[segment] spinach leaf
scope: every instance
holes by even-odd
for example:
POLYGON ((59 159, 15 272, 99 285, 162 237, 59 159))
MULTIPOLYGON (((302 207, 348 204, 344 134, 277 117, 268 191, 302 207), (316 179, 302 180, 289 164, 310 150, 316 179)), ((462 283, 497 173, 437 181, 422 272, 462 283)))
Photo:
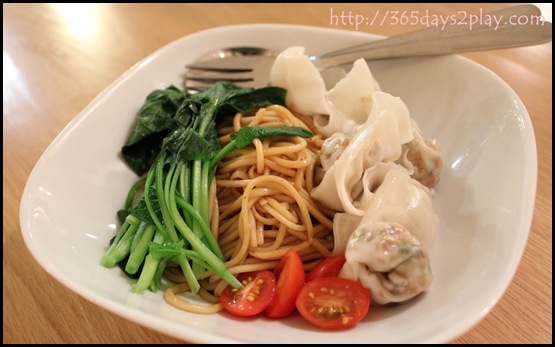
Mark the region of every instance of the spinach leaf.
POLYGON ((255 89, 249 88, 241 88, 229 82, 218 82, 211 88, 200 93, 192 94, 171 86, 163 90, 155 90, 148 95, 145 102, 139 111, 134 127, 121 152, 124 160, 137 175, 143 175, 153 164, 165 141, 170 151, 185 160, 189 158, 199 158, 199 154, 205 149, 202 159, 207 160, 214 156, 219 149, 215 125, 218 118, 227 115, 232 115, 238 112, 248 113, 259 107, 275 104, 284 105, 286 92, 283 88, 269 87, 255 89), (195 142, 199 148, 193 149, 193 153, 184 155, 183 150, 188 138, 195 142), (170 145, 171 140, 178 142, 170 145), (188 133, 183 133, 185 128, 188 133), (198 133, 193 136, 192 132, 198 133), (169 135, 170 139, 165 140, 169 135))

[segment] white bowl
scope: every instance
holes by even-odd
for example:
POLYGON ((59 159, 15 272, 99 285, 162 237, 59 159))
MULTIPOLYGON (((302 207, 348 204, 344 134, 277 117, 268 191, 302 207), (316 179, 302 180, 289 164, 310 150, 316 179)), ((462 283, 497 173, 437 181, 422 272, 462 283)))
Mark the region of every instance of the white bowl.
POLYGON ((23 237, 31 253, 46 271, 63 284, 83 297, 114 313, 145 326, 190 342, 207 343, 442 343, 455 339, 481 320, 500 299, 514 276, 525 247, 531 223, 537 178, 537 160, 534 133, 527 111, 518 97, 501 79, 480 65, 459 56, 448 56, 375 62, 369 65, 384 91, 402 98, 426 135, 440 139, 445 163, 434 206, 440 218, 438 239, 431 253, 434 281, 428 293, 410 302, 392 307, 372 306, 366 319, 350 330, 329 332, 314 328, 297 314, 285 320, 272 320, 264 318, 236 319, 225 314, 203 315, 181 311, 165 303, 162 292, 130 293, 131 283, 118 268, 106 269, 99 265, 110 239, 116 232, 116 212, 122 205, 128 190, 136 177, 120 158, 119 153, 138 110, 149 92, 172 84, 181 87, 185 64, 216 48, 245 45, 268 47, 279 51, 293 45, 304 45, 308 54, 316 54, 380 38, 365 33, 302 26, 256 24, 215 28, 184 37, 158 50, 134 66, 99 95, 66 127, 47 149, 30 175, 21 201, 20 216, 23 237))

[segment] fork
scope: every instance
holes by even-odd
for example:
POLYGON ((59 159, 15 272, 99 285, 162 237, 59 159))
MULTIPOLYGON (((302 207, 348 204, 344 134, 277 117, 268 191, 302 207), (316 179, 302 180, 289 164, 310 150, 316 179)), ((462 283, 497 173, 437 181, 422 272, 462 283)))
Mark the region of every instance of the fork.
MULTIPOLYGON (((551 41, 552 35, 551 23, 543 20, 540 9, 530 4, 511 7, 484 14, 481 18, 497 18, 505 21, 494 27, 495 22, 474 24, 471 28, 470 23, 454 23, 441 27, 431 27, 323 54, 308 57, 320 71, 336 66, 352 63, 361 57, 368 61, 386 59, 438 55, 484 50, 519 47, 539 44, 551 41), (527 25, 511 24, 508 20, 512 15, 514 19, 525 15, 529 20, 527 25)), ((254 47, 231 47, 218 50, 206 55, 194 63, 186 66, 188 70, 185 76, 185 87, 189 90, 203 90, 218 81, 228 81, 244 87, 261 87, 269 85, 270 71, 278 53, 264 48, 254 47)))

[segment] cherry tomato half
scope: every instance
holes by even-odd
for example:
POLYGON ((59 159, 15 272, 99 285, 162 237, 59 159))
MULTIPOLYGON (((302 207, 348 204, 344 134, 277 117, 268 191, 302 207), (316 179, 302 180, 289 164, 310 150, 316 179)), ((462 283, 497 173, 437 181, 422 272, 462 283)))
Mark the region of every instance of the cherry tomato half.
POLYGON ((289 249, 286 253, 280 260, 274 270, 276 278, 276 291, 272 300, 264 312, 267 317, 274 318, 282 318, 291 314, 296 309, 295 302, 297 295, 305 283, 305 273, 303 264, 299 255, 293 249, 289 249))
POLYGON ((369 310, 370 302, 370 292, 357 281, 344 278, 323 277, 318 278, 306 283, 299 293, 296 302, 297 309, 303 318, 314 325, 321 328, 334 330, 345 329, 354 326, 364 318, 369 310))
POLYGON ((245 285, 241 288, 234 288, 229 285, 223 290, 220 296, 220 301, 224 309, 236 316, 253 316, 260 313, 265 310, 271 301, 275 293, 276 283, 275 275, 271 271, 265 270, 240 274, 237 278, 245 285))
POLYGON ((308 274, 306 278, 307 283, 317 278, 328 277, 337 277, 339 273, 346 261, 345 255, 339 255, 337 256, 333 256, 325 259, 316 265, 308 274))

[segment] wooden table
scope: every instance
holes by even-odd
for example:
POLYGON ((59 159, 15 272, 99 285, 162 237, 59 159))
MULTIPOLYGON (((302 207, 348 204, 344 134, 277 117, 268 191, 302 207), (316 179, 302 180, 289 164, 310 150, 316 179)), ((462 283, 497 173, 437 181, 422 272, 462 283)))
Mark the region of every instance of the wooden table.
MULTIPOLYGON (((22 238, 19 221, 19 204, 26 181, 35 163, 58 133, 100 92, 134 64, 162 46, 183 36, 216 26, 246 23, 283 23, 321 26, 391 35, 417 29, 423 25, 407 25, 386 21, 381 25, 350 25, 347 16, 343 22, 330 23, 332 12, 372 17, 378 10, 416 11, 420 17, 426 13, 447 15, 463 13, 469 14, 493 10, 507 5, 489 4, 396 4, 153 4, 3 4, 3 162, 4 166, 3 263, 3 343, 184 343, 176 339, 143 327, 112 314, 82 298, 59 283, 44 271, 29 253, 22 238)), ((548 43, 531 47, 475 53, 465 55, 496 73, 512 87, 526 105, 534 126, 537 143, 539 173, 536 203, 529 241, 514 280, 501 300, 479 324, 453 343, 552 343, 552 62, 552 44, 548 43)))

